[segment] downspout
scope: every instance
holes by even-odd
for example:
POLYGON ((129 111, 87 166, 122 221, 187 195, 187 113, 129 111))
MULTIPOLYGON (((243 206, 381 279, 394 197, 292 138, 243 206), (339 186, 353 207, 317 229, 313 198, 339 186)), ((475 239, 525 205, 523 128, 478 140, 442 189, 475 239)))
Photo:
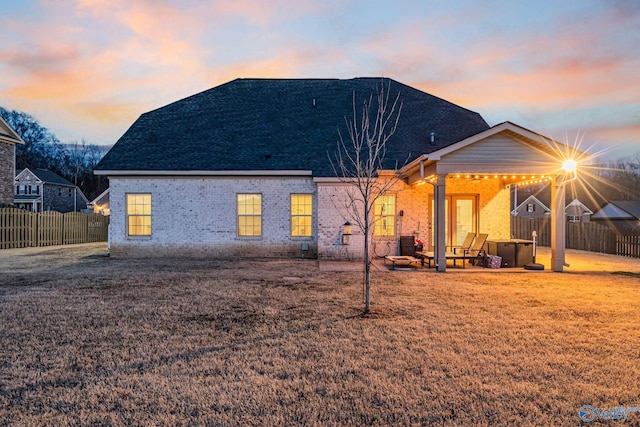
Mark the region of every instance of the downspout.
POLYGON ((551 224, 551 269, 556 272, 562 272, 565 265, 565 223, 566 219, 564 214, 565 198, 565 189, 561 176, 554 176, 551 188, 551 209, 552 213, 551 224))

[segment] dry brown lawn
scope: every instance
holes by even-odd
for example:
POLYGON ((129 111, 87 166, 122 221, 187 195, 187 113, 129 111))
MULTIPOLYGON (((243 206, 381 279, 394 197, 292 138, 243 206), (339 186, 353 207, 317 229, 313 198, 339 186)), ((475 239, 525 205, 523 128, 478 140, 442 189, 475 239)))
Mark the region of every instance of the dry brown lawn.
MULTIPOLYGON (((79 245, 74 247, 0 252, 0 425, 579 425, 578 409, 584 404, 596 407, 640 406, 640 270, 592 273, 496 273, 485 271, 440 274, 423 271, 375 271, 373 277, 373 314, 362 318, 361 273, 326 271, 310 260, 124 260, 105 257, 101 245, 79 245)), ((640 425, 640 413, 630 413, 624 425, 640 425)))

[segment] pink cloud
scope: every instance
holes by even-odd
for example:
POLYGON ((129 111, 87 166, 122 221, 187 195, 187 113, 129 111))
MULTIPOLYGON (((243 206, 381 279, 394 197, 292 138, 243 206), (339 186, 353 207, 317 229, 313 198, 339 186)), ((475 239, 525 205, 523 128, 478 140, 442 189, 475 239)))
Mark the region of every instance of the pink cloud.
POLYGON ((557 30, 540 29, 539 34, 487 32, 464 43, 448 43, 450 37, 464 34, 465 29, 485 19, 490 13, 471 9, 451 15, 414 16, 376 29, 363 27, 354 33, 350 31, 351 20, 323 23, 323 30, 336 30, 337 35, 288 34, 287 23, 317 15, 326 21, 334 13, 343 13, 351 7, 329 2, 303 0, 298 2, 250 0, 204 2, 156 0, 46 0, 41 4, 47 17, 45 22, 3 21, 17 38, 0 39, 0 60, 3 64, 4 82, 0 82, 0 94, 16 106, 50 108, 70 122, 73 115, 82 118, 82 127, 120 122, 120 126, 127 126, 142 112, 209 87, 240 77, 352 77, 366 75, 385 75, 480 112, 515 106, 527 111, 554 111, 596 105, 639 102, 640 92, 629 89, 637 85, 638 59, 619 48, 609 49, 600 46, 600 34, 612 32, 614 25, 628 25, 630 13, 612 13, 592 21, 568 22, 557 30))
POLYGON ((640 123, 629 123, 615 126, 597 126, 590 128, 589 132, 594 140, 599 141, 607 141, 616 140, 627 141, 636 144, 636 148, 640 151, 640 123))
MULTIPOLYGON (((31 111, 49 109, 56 111, 55 116, 76 116, 85 120, 84 124, 129 121, 158 101, 157 89, 166 86, 166 82, 181 81, 185 82, 204 81, 208 73, 201 59, 202 51, 195 43, 180 38, 186 28, 195 29, 188 14, 166 6, 147 4, 125 2, 79 1, 75 12, 90 23, 100 24, 103 31, 116 32, 107 35, 111 41, 106 49, 79 34, 91 34, 91 29, 70 26, 67 12, 59 13, 53 4, 50 19, 55 23, 40 26, 30 23, 15 26, 31 29, 27 36, 34 49, 25 49, 25 45, 8 45, 13 49, 0 51, 0 59, 7 67, 12 76, 10 85, 0 91, 12 105, 31 111), (139 96, 145 90, 152 90, 152 95, 139 96)), ((173 86, 183 96, 179 83, 173 86)))
POLYGON ((628 89, 636 85, 638 60, 625 53, 607 52, 593 52, 589 55, 581 54, 591 42, 569 34, 563 34, 547 38, 542 38, 523 43, 517 47, 492 43, 490 39, 482 42, 491 48, 480 45, 470 48, 470 57, 457 64, 455 77, 448 73, 449 78, 419 82, 418 86, 435 88, 449 98, 453 98, 465 105, 484 107, 499 105, 526 105, 537 108, 581 107, 606 103, 632 102, 640 100, 640 93, 628 89))
POLYGON ((330 5, 324 2, 320 2, 311 0, 298 0, 293 4, 287 0, 273 0, 269 1, 255 0, 236 0, 234 1, 221 1, 210 3, 209 9, 212 13, 211 16, 236 16, 245 18, 252 23, 264 26, 292 19, 298 16, 316 13, 321 13, 330 9, 330 5))
POLYGON ((43 70, 55 70, 64 69, 79 58, 79 52, 72 47, 67 46, 51 47, 44 47, 40 46, 34 51, 14 50, 6 50, 0 52, 0 60, 9 66, 14 67, 23 72, 30 73, 37 73, 43 70))

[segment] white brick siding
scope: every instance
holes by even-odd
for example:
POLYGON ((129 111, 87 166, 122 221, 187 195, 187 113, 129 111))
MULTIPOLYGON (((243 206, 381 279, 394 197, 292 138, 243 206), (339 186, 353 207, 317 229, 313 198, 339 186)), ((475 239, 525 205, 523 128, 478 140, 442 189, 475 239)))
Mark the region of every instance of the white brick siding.
MULTIPOLYGON (((346 184, 318 183, 319 222, 318 249, 318 258, 360 260, 364 259, 364 234, 357 225, 356 220, 345 206, 343 200, 349 200, 347 193, 355 188, 346 184), (349 245, 341 245, 341 234, 342 226, 347 221, 351 222, 353 226, 349 245)), ((426 220, 426 211, 414 207, 427 204, 426 198, 423 202, 413 189, 399 180, 387 194, 396 194, 395 231, 395 236, 383 237, 372 237, 370 250, 373 256, 393 255, 398 253, 398 245, 399 236, 405 234, 412 235, 418 233, 420 221, 426 220), (404 209, 403 216, 398 215, 404 209), (420 218, 423 213, 425 218, 420 218)), ((373 223, 370 230, 373 231, 373 223)), ((424 194, 424 198, 428 197, 424 194)))
MULTIPOLYGON (((110 177, 111 220, 110 225, 110 242, 112 255, 137 254, 147 256, 205 256, 209 255, 261 257, 265 256, 316 257, 323 259, 362 260, 364 238, 353 218, 348 215, 343 203, 347 186, 337 183, 315 182, 310 178, 272 178, 268 177, 234 178, 217 177, 189 178, 126 178, 110 177), (126 232, 126 193, 152 193, 152 237, 127 237, 126 232), (238 193, 262 193, 262 237, 238 237, 236 199, 238 193), (291 237, 290 197, 292 193, 313 194, 313 237, 291 237), (348 245, 341 244, 341 232, 344 221, 351 221, 353 234, 348 245), (308 250, 302 251, 302 245, 308 246, 308 250)), ((398 240, 401 235, 413 235, 428 243, 431 233, 429 195, 433 193, 433 187, 429 184, 409 186, 399 181, 391 191, 396 194, 396 235, 388 238, 375 238, 373 242, 378 250, 373 255, 398 254, 398 240)), ((494 239, 509 238, 510 228, 509 191, 501 187, 496 179, 477 181, 449 178, 447 182, 447 194, 478 194, 479 231, 494 239)))
POLYGON ((347 197, 346 195, 349 187, 343 184, 323 183, 318 183, 318 257, 322 259, 339 259, 346 260, 363 259, 364 236, 352 217, 348 214, 342 203, 347 197), (349 245, 342 245, 342 229, 345 222, 352 222, 352 234, 349 238, 349 245))
POLYGON ((113 255, 136 254, 147 256, 181 255, 196 256, 216 255, 268 257, 273 256, 317 257, 317 205, 314 204, 313 237, 291 237, 290 194, 295 193, 313 194, 315 200, 315 185, 311 178, 276 178, 262 177, 240 178, 126 178, 110 177, 111 220, 110 225, 110 246, 113 255), (150 193, 152 197, 152 237, 128 237, 126 230, 126 193, 150 193), (262 193, 262 237, 237 237, 237 214, 236 197, 238 193, 262 193), (303 250, 303 245, 308 246, 308 250, 303 250))

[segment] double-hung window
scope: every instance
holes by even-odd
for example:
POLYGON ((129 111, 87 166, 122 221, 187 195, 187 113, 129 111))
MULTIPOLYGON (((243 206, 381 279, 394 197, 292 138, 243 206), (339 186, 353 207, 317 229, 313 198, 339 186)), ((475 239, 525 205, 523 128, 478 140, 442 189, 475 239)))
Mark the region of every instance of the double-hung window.
POLYGON ((312 221, 313 209, 312 194, 291 194, 291 235, 295 237, 312 237, 312 221))
POLYGON ((151 200, 151 194, 126 194, 127 208, 127 236, 151 236, 151 215, 152 211, 151 200))
POLYGON ((237 194, 237 216, 238 236, 247 237, 258 237, 262 235, 262 194, 237 194))
POLYGON ((377 198, 374 203, 374 236, 381 237, 395 236, 395 221, 396 199, 395 195, 384 195, 377 198))

